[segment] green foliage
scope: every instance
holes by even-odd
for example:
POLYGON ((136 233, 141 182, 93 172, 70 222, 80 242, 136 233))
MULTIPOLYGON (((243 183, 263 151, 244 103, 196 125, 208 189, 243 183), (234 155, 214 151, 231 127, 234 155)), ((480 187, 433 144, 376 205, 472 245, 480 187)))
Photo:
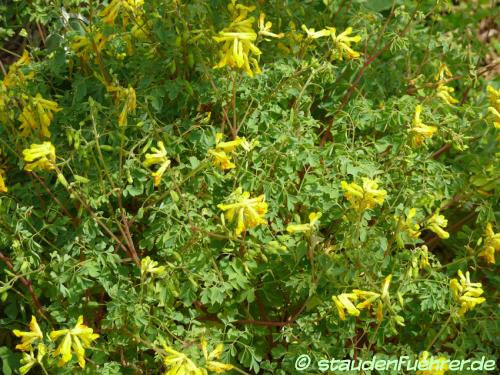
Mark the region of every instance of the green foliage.
MULTIPOLYGON (((197 367, 211 369, 201 341, 207 339, 209 354, 222 342, 225 350, 213 360, 234 366, 229 373, 294 374, 295 359, 305 353, 313 359, 417 356, 424 350, 450 358, 493 358, 498 344, 498 267, 483 254, 489 245, 498 250, 498 130, 487 85, 498 90, 498 39, 478 37, 480 24, 495 23, 491 2, 399 1, 256 1, 247 17, 253 16, 261 73, 252 77, 231 64, 215 69, 227 50, 213 38, 233 20, 226 1, 124 1, 107 2, 84 1, 20 2, 1 15, 0 42, 19 32, 18 19, 28 33, 24 48, 30 61, 8 65, 0 89, 0 177, 8 190, 0 194, 0 353, 3 374, 18 373, 21 356, 12 329, 26 331, 32 315, 37 316, 49 354, 31 370, 60 374, 154 374, 165 370, 170 348, 188 357, 197 367), (100 337, 86 349, 87 366, 78 368, 77 356, 60 368, 54 354, 58 343, 47 339, 50 331, 74 327, 80 315, 100 337), (246 215, 243 233, 237 236, 238 220, 217 206, 233 203, 239 186, 253 198, 263 195, 268 207, 258 206, 268 224, 252 225, 246 215), (463 314, 449 282, 460 270, 482 285, 484 301, 463 314), (380 294, 379 300, 356 316, 341 318, 332 298, 356 289, 380 294), (371 202, 361 210, 340 183, 363 185, 363 177, 378 184, 373 189, 387 193, 380 203, 371 202), (56 161, 27 173, 23 151, 49 140, 55 148, 56 161), (349 45, 360 57, 351 56, 334 36, 308 37, 302 26, 318 31, 336 27, 336 37, 349 27, 360 40, 349 45), (235 168, 219 169, 209 151, 218 150, 217 133, 224 133, 226 142, 247 140, 225 155, 235 168), (50 137, 43 135, 36 94, 62 108, 51 113, 50 137), (439 237, 429 221, 437 213, 447 218, 448 239, 439 237), (284 33, 282 39, 257 33, 260 12, 272 23, 271 33, 284 33), (420 104, 422 124, 436 128, 432 135, 417 137, 415 111, 420 104), (290 224, 308 224, 311 212, 323 213, 309 231, 286 231, 290 224), (35 127, 26 135, 21 134, 22 113, 31 109, 35 127), (166 148, 162 163, 144 164, 161 144, 166 148), (437 94, 442 86, 454 88, 452 105, 437 94), (117 16, 107 23, 104 11, 121 3, 117 16), (386 298, 381 293, 386 276, 393 275, 386 298), (436 78, 445 65, 451 73, 436 78), (417 214, 405 224, 413 207, 417 214)), ((20 58, 23 48, 9 53, 20 58)))

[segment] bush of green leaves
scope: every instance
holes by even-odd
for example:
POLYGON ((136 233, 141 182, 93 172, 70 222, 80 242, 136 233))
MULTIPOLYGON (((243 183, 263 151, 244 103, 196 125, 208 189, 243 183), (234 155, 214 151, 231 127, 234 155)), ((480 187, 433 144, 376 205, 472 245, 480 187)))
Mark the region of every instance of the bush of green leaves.
POLYGON ((327 358, 354 359, 417 357, 424 352, 449 359, 493 357, 498 346, 498 277, 494 254, 500 250, 498 227, 498 153, 500 106, 495 8, 490 2, 322 0, 278 1, 91 0, 46 2, 15 1, 18 16, 4 16, 1 32, 6 41, 15 31, 24 41, 20 50, 1 49, 11 64, 3 63, 0 90, 0 346, 3 373, 172 374, 240 373, 293 374, 297 357, 306 353, 314 362, 306 373, 317 373, 316 361, 327 358), (25 24, 8 23, 21 18, 25 24))

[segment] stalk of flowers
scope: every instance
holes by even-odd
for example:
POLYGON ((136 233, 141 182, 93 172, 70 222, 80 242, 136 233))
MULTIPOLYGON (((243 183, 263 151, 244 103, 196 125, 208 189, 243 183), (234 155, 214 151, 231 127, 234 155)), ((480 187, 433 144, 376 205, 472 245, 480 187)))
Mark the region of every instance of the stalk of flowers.
POLYGON ((412 138, 412 144, 415 146, 419 146, 423 143, 426 138, 431 138, 437 131, 437 127, 424 124, 421 119, 422 105, 416 105, 415 112, 411 128, 410 130, 412 138))
POLYGON ((26 163, 24 169, 31 172, 38 169, 43 170, 51 170, 55 169, 55 161, 56 157, 55 152, 55 148, 51 142, 44 142, 41 144, 33 144, 27 149, 23 150, 23 156, 26 163))
POLYGON ((496 233, 494 232, 492 224, 488 223, 485 229, 485 236, 484 243, 482 249, 478 255, 483 258, 488 262, 486 263, 494 264, 496 263, 495 258, 495 253, 500 251, 500 233, 496 233))
POLYGON ((21 344, 16 345, 16 349, 21 350, 23 353, 21 361, 22 366, 18 369, 21 375, 28 373, 31 368, 37 364, 41 366, 46 373, 42 362, 43 358, 47 352, 47 349, 43 341, 44 336, 38 324, 35 316, 32 316, 29 325, 29 331, 22 331, 15 329, 12 331, 15 336, 21 338, 21 344), (37 354, 35 357, 34 351, 37 350, 37 354))
POLYGON ((115 95, 115 104, 118 105, 122 101, 124 102, 123 107, 118 118, 118 125, 121 127, 127 125, 128 117, 129 113, 135 113, 136 107, 136 93, 133 87, 129 85, 128 89, 120 86, 116 86, 112 84, 106 84, 107 91, 115 95))
POLYGON ((361 212, 367 209, 373 208, 377 205, 382 205, 387 194, 386 190, 378 189, 378 185, 376 181, 363 177, 362 180, 362 187, 354 182, 348 183, 345 181, 341 181, 341 188, 345 191, 344 196, 351 204, 354 209, 361 212))
POLYGON ((18 118, 21 123, 20 129, 21 131, 21 136, 27 137, 37 130, 38 130, 41 137, 49 138, 51 134, 48 129, 53 119, 53 112, 58 112, 62 110, 55 101, 44 99, 38 92, 36 96, 28 99, 28 104, 24 106, 22 113, 20 114, 18 118))
POLYGON ((482 284, 479 282, 475 283, 471 282, 470 277, 469 271, 467 271, 465 277, 460 269, 457 273, 460 280, 454 278, 450 280, 450 288, 453 296, 456 301, 460 304, 460 308, 458 312, 459 315, 464 315, 466 312, 471 310, 477 305, 485 302, 485 298, 480 296, 484 293, 482 288, 482 284))
POLYGON ((348 27, 341 33, 337 35, 337 30, 333 27, 327 27, 324 29, 317 31, 308 28, 304 25, 302 25, 302 29, 306 32, 308 38, 313 39, 330 36, 332 40, 335 47, 336 53, 336 58, 342 61, 345 55, 348 59, 356 59, 360 57, 360 52, 354 51, 351 47, 351 43, 359 43, 361 40, 361 36, 358 35, 354 36, 350 36, 353 31, 352 27, 348 27))
POLYGON ((261 195, 255 198, 250 198, 250 192, 243 192, 242 188, 240 187, 230 195, 229 200, 232 203, 224 204, 220 204, 216 206, 224 212, 224 217, 230 222, 236 223, 234 234, 237 238, 244 232, 261 224, 267 224, 267 221, 264 217, 267 211, 268 206, 265 200, 265 196, 261 195))
POLYGON ((454 88, 445 85, 446 77, 450 78, 453 76, 446 64, 441 63, 437 73, 434 78, 438 83, 436 91, 436 95, 441 99, 447 104, 452 105, 456 104, 460 102, 451 95, 454 91, 454 88))
POLYGON ((149 167, 153 165, 159 165, 159 169, 151 174, 153 178, 154 184, 155 187, 159 186, 162 177, 165 172, 172 162, 167 158, 167 154, 166 150, 162 141, 157 142, 157 147, 152 147, 151 150, 154 153, 147 153, 145 156, 144 166, 149 167))

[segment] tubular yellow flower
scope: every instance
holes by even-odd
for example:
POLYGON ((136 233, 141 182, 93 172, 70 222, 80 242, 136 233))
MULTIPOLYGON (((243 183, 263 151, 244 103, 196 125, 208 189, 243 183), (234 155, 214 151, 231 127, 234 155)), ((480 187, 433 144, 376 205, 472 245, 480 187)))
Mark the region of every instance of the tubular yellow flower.
POLYGON ((448 222, 448 221, 444 216, 439 214, 439 211, 435 211, 437 212, 429 218, 426 222, 426 228, 437 234, 441 239, 445 239, 449 238, 449 233, 443 229, 447 226, 448 222))
POLYGON ((73 329, 64 329, 50 332, 50 337, 52 341, 56 341, 59 337, 64 336, 64 337, 54 352, 54 356, 61 356, 58 362, 58 366, 62 366, 72 359, 72 348, 75 353, 79 364, 81 368, 85 368, 85 349, 92 347, 92 342, 96 340, 100 335, 93 333, 93 329, 83 324, 83 316, 79 316, 76 324, 73 329))
POLYGON ((467 270, 465 277, 460 269, 458 272, 457 272, 460 280, 454 279, 450 280, 450 288, 455 299, 460 304, 459 315, 463 315, 468 311, 473 309, 477 305, 485 302, 485 298, 480 296, 484 293, 481 283, 472 283, 470 280, 470 274, 467 270))
POLYGON ((46 353, 46 347, 43 343, 39 343, 37 347, 37 354, 35 358, 33 347, 30 350, 29 355, 26 351, 22 353, 22 358, 20 362, 21 366, 19 369, 20 375, 24 375, 29 372, 32 367, 39 362, 41 364, 42 360, 46 353))
POLYGON ((241 235, 241 233, 260 224, 267 224, 267 220, 264 219, 268 207, 265 201, 265 196, 261 195, 255 198, 250 198, 250 194, 247 192, 243 192, 241 187, 230 195, 230 200, 234 202, 229 204, 219 204, 217 207, 226 213, 224 213, 225 218, 231 222, 236 222, 235 234, 237 237, 241 235))
POLYGON ((345 309, 343 305, 340 301, 337 296, 332 296, 332 300, 333 300, 338 312, 339 316, 339 317, 341 320, 345 320, 345 309))
POLYGON ((398 225, 397 230, 397 240, 400 247, 404 247, 404 242, 400 235, 400 232, 404 232, 408 233, 409 237, 414 239, 419 238, 421 233, 420 229, 420 225, 414 222, 414 219, 417 213, 416 208, 410 208, 405 218, 398 216, 393 216, 398 225))
POLYGON ((216 166, 222 170, 226 170, 231 169, 236 167, 236 165, 232 162, 230 157, 223 151, 218 151, 211 149, 207 152, 213 157, 213 162, 215 166, 216 166))
POLYGON ((147 274, 149 273, 157 275, 162 275, 165 271, 165 266, 156 267, 158 266, 158 262, 156 261, 150 260, 152 259, 148 256, 147 256, 141 259, 141 275, 147 274))
POLYGON ((205 360, 205 366, 207 370, 212 371, 216 373, 223 373, 231 370, 235 367, 231 364, 227 364, 214 360, 219 359, 223 351, 223 344, 221 343, 216 346, 214 350, 209 353, 207 349, 208 345, 206 340, 203 336, 201 340, 201 345, 203 353, 205 360))
POLYGON ((384 299, 388 298, 389 296, 389 288, 392 278, 392 274, 389 274, 384 280, 382 287, 381 298, 384 299))
POLYGON ((321 212, 313 212, 309 214, 309 223, 305 224, 291 224, 287 226, 287 231, 290 233, 304 232, 309 233, 314 230, 317 226, 318 224, 318 220, 321 218, 322 214, 321 212))
POLYGON ((265 22, 265 16, 267 16, 263 13, 260 13, 258 22, 259 34, 260 35, 277 38, 281 38, 285 35, 282 33, 276 34, 271 32, 272 25, 271 21, 265 22))
POLYGON ((358 316, 360 315, 360 311, 354 306, 353 301, 355 301, 359 298, 353 293, 344 293, 337 296, 338 300, 342 306, 346 309, 349 315, 354 316, 358 316))
POLYGON ((488 111, 495 117, 494 124, 495 128, 500 129, 500 89, 496 90, 491 86, 488 86, 487 89, 489 96, 490 107, 488 107, 488 111))
POLYGON ((55 169, 55 149, 51 142, 44 142, 41 144, 32 144, 29 149, 23 150, 24 161, 26 162, 24 169, 27 171, 32 171, 36 169, 46 170, 50 170, 55 169))
POLYGON ((411 129, 412 139, 412 143, 416 146, 421 145, 426 138, 431 138, 437 131, 437 127, 424 124, 421 119, 422 105, 417 105, 415 109, 415 113, 411 129))
POLYGON ((453 105, 459 103, 459 101, 450 95, 454 92, 454 88, 447 86, 443 85, 439 85, 437 88, 437 96, 442 99, 446 104, 453 105))
POLYGON ((337 56, 339 60, 343 60, 344 55, 350 59, 354 59, 359 58, 360 54, 359 52, 355 51, 351 48, 351 43, 358 43, 361 39, 360 35, 350 37, 349 35, 352 34, 352 27, 349 27, 343 32, 336 37, 336 28, 330 27, 326 28, 330 31, 330 35, 338 51, 337 56))
POLYGON ((74 51, 76 55, 84 61, 89 61, 91 57, 95 54, 95 52, 101 53, 103 51, 108 40, 101 32, 92 32, 86 30, 86 34, 82 35, 78 35, 74 37, 72 42, 69 47, 74 51))
POLYGON ((131 113, 135 113, 136 107, 136 94, 134 88, 130 86, 126 89, 124 89, 120 92, 121 96, 125 98, 125 102, 121 112, 118 119, 118 126, 127 126, 128 114, 131 113))
POLYGON ((495 253, 500 251, 500 233, 495 233, 493 230, 492 223, 487 223, 485 231, 485 237, 484 244, 482 250, 478 255, 484 258, 487 262, 491 264, 495 264, 495 253))
POLYGON ((102 17, 104 23, 109 24, 114 24, 116 18, 123 8, 127 11, 140 14, 142 11, 142 7, 145 0, 114 0, 109 3, 109 5, 99 13, 99 16, 102 17))
POLYGON ((31 72, 26 75, 22 72, 21 68, 29 65, 31 61, 30 57, 27 50, 24 50, 22 56, 15 62, 9 66, 9 70, 7 74, 3 80, 3 85, 7 88, 12 88, 17 85, 24 83, 26 79, 32 79, 34 76, 34 71, 31 72))
POLYGON ((53 117, 53 112, 59 112, 61 109, 56 102, 44 99, 38 92, 30 103, 24 107, 22 112, 18 118, 21 123, 20 129, 21 131, 21 136, 30 136, 38 127, 41 137, 50 137, 50 132, 48 128, 52 121, 53 117))
POLYGON ((254 17, 247 18, 249 12, 253 11, 255 7, 247 7, 236 3, 236 1, 233 1, 228 7, 233 16, 233 20, 230 25, 219 32, 217 36, 212 38, 219 43, 224 43, 221 50, 221 58, 218 64, 214 66, 215 69, 223 67, 227 65, 231 68, 242 69, 251 77, 256 73, 260 73, 260 69, 256 57, 250 57, 250 53, 258 57, 262 52, 257 48, 253 42, 258 38, 252 26, 255 20, 254 17), (253 71, 250 65, 251 62, 253 66, 253 71))
POLYGON ((361 187, 355 183, 348 183, 345 181, 341 181, 341 188, 345 191, 344 195, 347 200, 351 202, 352 205, 356 210, 361 211, 375 207, 377 205, 382 205, 387 194, 386 190, 378 189, 377 181, 366 178, 362 178, 363 184, 361 187))
POLYGON ((144 166, 149 167, 153 165, 160 165, 159 169, 155 172, 152 172, 153 182, 154 180, 154 186, 159 186, 162 177, 168 167, 170 166, 171 162, 166 156, 167 154, 166 150, 162 141, 157 141, 158 148, 152 146, 151 151, 155 152, 151 154, 150 153, 146 154, 145 157, 144 166))
POLYGON ((190 359, 184 354, 175 350, 168 346, 164 343, 162 343, 163 349, 168 353, 164 358, 164 365, 168 368, 164 375, 179 375, 183 374, 190 375, 204 375, 203 370, 197 367, 191 359, 190 359))
POLYGON ((421 247, 420 254, 419 268, 422 269, 427 268, 425 267, 430 266, 428 255, 428 249, 426 245, 422 245, 421 247))
POLYGON ((370 308, 372 303, 377 300, 380 296, 380 294, 373 292, 355 289, 354 288, 353 293, 360 298, 364 300, 358 304, 357 303, 356 308, 360 310, 364 309, 368 309, 370 308))
POLYGON ((223 138, 223 134, 221 133, 217 133, 216 138, 216 150, 221 150, 229 154, 233 152, 238 146, 242 146, 246 141, 246 139, 244 138, 236 137, 236 139, 232 141, 220 142, 223 138))
POLYGON ((442 63, 441 63, 437 73, 434 78, 435 80, 439 82, 445 80, 446 76, 447 77, 449 78, 453 76, 446 64, 442 63))
POLYGON ((24 332, 16 329, 12 331, 16 337, 21 337, 21 344, 16 345, 16 349, 23 351, 29 351, 33 349, 32 344, 39 340, 43 340, 43 334, 38 324, 35 316, 32 316, 29 326, 30 331, 24 332))
POLYGON ((7 193, 8 191, 8 189, 5 183, 4 177, 4 173, 3 169, 0 169, 0 193, 7 193))
POLYGON ((359 58, 360 54, 359 52, 355 51, 351 48, 351 43, 358 43, 361 39, 360 35, 354 36, 349 36, 353 31, 352 27, 348 27, 345 31, 338 35, 336 34, 337 30, 333 27, 326 27, 326 29, 323 29, 316 32, 313 28, 309 29, 304 25, 302 25, 302 29, 306 32, 308 38, 313 39, 329 36, 331 37, 335 46, 336 50, 336 59, 343 60, 344 55, 350 59, 354 59, 359 58))

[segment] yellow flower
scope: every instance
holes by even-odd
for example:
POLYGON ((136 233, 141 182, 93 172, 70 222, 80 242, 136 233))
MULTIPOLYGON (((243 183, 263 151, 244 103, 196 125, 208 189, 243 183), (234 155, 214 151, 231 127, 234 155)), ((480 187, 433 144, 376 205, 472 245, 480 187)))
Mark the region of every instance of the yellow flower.
POLYGON ((126 89, 122 89, 121 96, 125 98, 125 102, 121 112, 119 116, 118 121, 119 126, 126 126, 128 118, 127 117, 129 113, 134 112, 135 114, 136 106, 136 94, 134 88, 130 86, 126 89))
POLYGON ((230 195, 230 200, 235 203, 225 204, 219 204, 218 208, 225 212, 224 214, 225 218, 231 222, 236 221, 235 235, 238 236, 243 232, 260 224, 268 224, 264 217, 267 211, 268 206, 266 202, 264 202, 266 196, 262 195, 255 198, 250 198, 250 194, 247 192, 243 192, 241 187, 230 195))
POLYGON ((159 169, 155 172, 152 172, 153 182, 154 180, 154 186, 159 186, 162 177, 166 170, 170 165, 171 161, 166 157, 167 153, 162 141, 157 141, 158 148, 152 146, 151 150, 155 153, 150 154, 150 153, 146 154, 145 157, 144 166, 149 167, 153 165, 160 165, 159 169))
POLYGON ((37 341, 43 339, 43 334, 38 324, 35 316, 32 316, 31 321, 29 325, 30 331, 24 332, 16 329, 12 331, 16 337, 21 337, 21 344, 16 345, 16 349, 23 351, 27 351, 32 350, 32 344, 37 341))
POLYGON ((258 22, 259 34, 260 35, 277 38, 281 38, 285 35, 282 33, 276 34, 271 32, 272 25, 271 21, 265 22, 265 15, 264 13, 260 13, 258 22))
POLYGON ((24 168, 27 171, 32 171, 36 169, 49 170, 55 169, 55 149, 51 142, 44 142, 41 144, 32 144, 29 149, 23 150, 24 161, 27 162, 24 168))
POLYGON ((219 32, 217 36, 212 38, 219 43, 224 43, 221 49, 221 58, 218 64, 214 66, 215 69, 223 67, 227 65, 231 68, 244 69, 249 76, 253 77, 254 73, 260 73, 260 69, 256 57, 250 57, 250 53, 258 57, 262 52, 252 43, 256 40, 257 36, 252 26, 255 20, 254 17, 247 18, 249 12, 253 11, 255 7, 248 7, 238 4, 233 0, 228 7, 233 16, 233 20, 230 25, 219 32), (251 62, 253 66, 253 71, 250 65, 251 62))
POLYGON ((421 234, 420 229, 420 225, 414 222, 414 219, 417 213, 416 208, 410 208, 407 215, 405 219, 399 216, 394 216, 394 218, 397 222, 398 226, 397 231, 397 240, 400 247, 404 247, 403 240, 400 235, 400 232, 406 232, 410 237, 414 239, 419 238, 420 234, 421 234))
POLYGON ((114 24, 115 19, 121 11, 123 9, 130 12, 140 14, 142 11, 142 7, 145 0, 112 0, 106 8, 99 13, 99 16, 103 18, 103 22, 109 24, 114 24))
POLYGON ((411 129, 412 137, 412 141, 415 146, 421 145, 425 138, 431 138, 437 131, 437 127, 424 124, 421 119, 422 106, 417 104, 416 108, 411 129))
POLYGON ((9 70, 7 74, 3 80, 3 85, 7 88, 12 88, 18 84, 24 83, 26 79, 31 79, 35 76, 33 71, 25 75, 20 68, 24 67, 29 65, 31 61, 27 50, 24 50, 22 56, 15 62, 9 66, 9 70))
POLYGON ((21 136, 28 136, 39 127, 41 137, 50 137, 50 132, 48 128, 53 118, 53 112, 59 112, 61 109, 56 102, 44 99, 38 92, 28 105, 24 106, 23 110, 18 119, 21 123, 20 129, 21 131, 21 136))
POLYGON ((391 282, 392 278, 392 274, 389 274, 384 280, 382 287, 381 298, 383 299, 387 299, 389 296, 389 286, 391 282))
POLYGON ((350 201, 352 205, 356 210, 361 211, 375 207, 377 205, 382 205, 387 194, 386 190, 378 189, 377 181, 366 178, 362 178, 363 183, 362 187, 355 183, 348 183, 344 181, 341 182, 341 187, 345 191, 344 195, 348 201, 350 201))
POLYGON ((360 312, 353 303, 358 299, 357 295, 353 293, 343 293, 337 296, 333 296, 332 298, 338 310, 340 319, 343 320, 345 319, 345 310, 347 310, 347 313, 352 316, 359 316, 360 312))
POLYGON ((420 269, 423 269, 430 265, 428 255, 428 249, 426 245, 422 245, 421 248, 419 255, 420 255, 419 266, 420 269))
POLYGON ((473 309, 477 305, 485 302, 485 298, 480 296, 484 293, 481 283, 472 283, 470 280, 470 275, 468 270, 464 276, 461 270, 459 270, 457 274, 458 274, 460 280, 454 279, 450 280, 450 288, 455 299, 460 305, 459 315, 463 315, 468 311, 473 309))
POLYGON ((221 142, 224 137, 223 133, 217 133, 215 138, 216 140, 216 144, 215 149, 211 149, 207 152, 213 157, 213 163, 222 170, 225 170, 235 168, 236 166, 232 161, 230 155, 236 148, 240 146, 245 147, 247 142, 245 138, 236 137, 234 141, 221 142))
POLYGON ((202 369, 198 368, 191 359, 189 359, 186 355, 171 348, 164 343, 162 343, 163 348, 168 354, 164 357, 164 365, 168 368, 164 375, 205 375, 202 369))
POLYGON ((201 340, 201 345, 203 353, 205 360, 205 366, 207 370, 217 373, 223 373, 231 370, 235 367, 231 364, 227 364, 214 360, 219 359, 223 351, 223 344, 218 344, 214 350, 209 353, 207 349, 208 344, 205 338, 203 336, 201 340))
POLYGON ((484 245, 481 252, 478 255, 481 257, 485 258, 488 263, 495 264, 495 252, 500 251, 500 233, 494 233, 492 225, 493 224, 489 223, 486 226, 485 233, 486 237, 484 241, 484 245))
POLYGON ((354 289, 353 292, 356 296, 364 300, 358 304, 357 303, 356 308, 360 310, 364 309, 368 309, 370 308, 372 303, 377 300, 380 296, 380 294, 375 292, 359 290, 360 289, 354 289))
POLYGON ((0 169, 0 193, 7 193, 8 191, 8 189, 5 183, 4 177, 4 173, 3 169, 0 169))
POLYGON ((435 358, 429 358, 429 354, 427 351, 423 351, 419 357, 420 364, 424 361, 428 361, 429 365, 427 370, 420 370, 415 373, 418 375, 443 375, 447 372, 448 368, 448 364, 445 362, 447 358, 442 356, 435 358))
POLYGON ((358 43, 361 39, 360 35, 354 37, 349 36, 352 32, 352 27, 349 27, 343 32, 336 37, 336 29, 332 27, 326 27, 330 31, 330 35, 338 51, 338 59, 342 61, 344 53, 349 59, 355 59, 360 57, 360 53, 351 49, 351 43, 358 43))
POLYGON ((353 31, 352 27, 348 27, 345 31, 338 35, 336 34, 337 30, 333 27, 328 27, 325 29, 320 30, 316 32, 313 28, 309 29, 304 25, 302 25, 302 29, 307 33, 308 38, 313 39, 329 36, 332 38, 334 44, 337 51, 336 57, 340 60, 344 60, 343 59, 344 54, 348 59, 354 59, 359 58, 360 54, 359 52, 355 51, 351 48, 351 43, 358 43, 361 39, 360 35, 354 36, 349 36, 353 31))
POLYGON ((307 26, 306 25, 302 25, 302 31, 303 29, 306 33, 308 38, 313 39, 317 39, 321 37, 329 36, 330 35, 330 31, 325 29, 320 30, 316 32, 315 29, 311 28, 307 28, 307 26))
POLYGON ((29 372, 29 371, 35 364, 40 363, 41 365, 42 360, 46 353, 46 347, 43 343, 39 343, 37 347, 37 353, 36 358, 31 347, 28 355, 27 351, 22 353, 22 358, 19 363, 22 365, 19 369, 20 375, 24 375, 29 372))
POLYGON ((447 77, 449 78, 453 76, 446 64, 442 63, 441 63, 438 70, 437 74, 434 77, 435 81, 441 82, 442 81, 447 77))
POLYGON ((455 105, 453 104, 459 103, 459 101, 450 95, 454 92, 454 88, 444 85, 438 85, 437 90, 437 96, 443 100, 446 103, 450 105, 455 105))
POLYGON ((207 152, 213 157, 213 161, 214 165, 223 170, 231 169, 236 167, 236 165, 232 162, 230 157, 223 151, 218 151, 211 149, 207 152))
POLYGON ((426 228, 437 234, 441 239, 445 239, 449 238, 449 233, 443 229, 447 226, 448 222, 448 221, 445 217, 445 216, 439 214, 439 210, 436 213, 429 218, 426 222, 426 228))
POLYGON ((319 218, 322 216, 322 212, 313 212, 309 214, 309 223, 305 224, 292 224, 287 226, 287 231, 290 233, 304 232, 309 233, 315 229, 316 226, 317 228, 319 218))
POLYGON ((488 107, 488 111, 493 114, 495 118, 494 123, 495 128, 500 129, 500 89, 496 90, 491 86, 487 86, 487 90, 489 94, 489 98, 490 106, 488 107))
POLYGON ((85 61, 89 61, 90 57, 94 55, 96 51, 99 53, 104 49, 105 45, 108 40, 101 32, 91 32, 90 29, 86 30, 86 34, 82 35, 78 35, 74 37, 70 47, 75 53, 78 57, 85 61))
POLYGON ((76 324, 73 329, 64 329, 50 332, 50 339, 55 342, 59 337, 64 336, 64 337, 54 352, 54 356, 60 355, 61 357, 58 362, 58 366, 61 366, 68 362, 72 359, 72 353, 71 348, 75 352, 78 362, 81 368, 85 368, 85 349, 91 347, 93 341, 97 339, 100 335, 93 333, 93 328, 90 328, 83 324, 83 316, 79 316, 76 324))
POLYGON ((156 267, 158 266, 158 262, 156 261, 150 260, 152 259, 148 256, 147 256, 141 259, 141 275, 147 274, 149 273, 157 275, 162 275, 165 271, 165 266, 156 267))

